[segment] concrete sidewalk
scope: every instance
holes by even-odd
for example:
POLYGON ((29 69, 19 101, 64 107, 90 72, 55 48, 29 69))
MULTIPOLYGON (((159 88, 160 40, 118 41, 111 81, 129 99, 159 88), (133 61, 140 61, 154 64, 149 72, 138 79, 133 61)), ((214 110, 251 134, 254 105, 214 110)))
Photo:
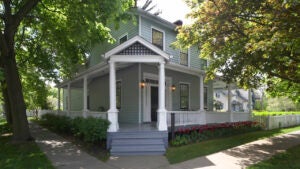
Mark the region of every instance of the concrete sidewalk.
POLYGON ((265 159, 269 158, 276 153, 281 152, 289 148, 300 144, 300 131, 298 131, 266 139, 256 141, 206 156, 197 158, 180 163, 172 165, 169 164, 165 156, 135 156, 111 157, 108 161, 104 163, 84 152, 74 145, 61 137, 35 124, 30 124, 31 133, 35 138, 38 145, 57 169, 192 169, 223 168, 234 169, 245 168, 245 167, 265 159))
POLYGON ((269 158, 278 152, 282 152, 289 148, 300 144, 300 131, 296 131, 291 133, 285 134, 270 138, 259 140, 246 144, 216 153, 206 156, 197 158, 190 160, 177 164, 170 166, 169 169, 196 169, 194 168, 201 169, 235 169, 246 168, 246 167, 264 160, 269 158))

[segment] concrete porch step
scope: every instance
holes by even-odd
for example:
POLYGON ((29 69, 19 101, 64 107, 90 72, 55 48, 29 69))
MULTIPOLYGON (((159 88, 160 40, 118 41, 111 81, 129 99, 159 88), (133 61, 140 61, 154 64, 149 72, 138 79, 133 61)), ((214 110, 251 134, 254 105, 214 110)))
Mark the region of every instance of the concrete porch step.
POLYGON ((111 155, 161 155, 165 153, 167 145, 168 133, 165 131, 128 131, 124 132, 119 132, 109 133, 108 138, 108 147, 109 145, 111 155))

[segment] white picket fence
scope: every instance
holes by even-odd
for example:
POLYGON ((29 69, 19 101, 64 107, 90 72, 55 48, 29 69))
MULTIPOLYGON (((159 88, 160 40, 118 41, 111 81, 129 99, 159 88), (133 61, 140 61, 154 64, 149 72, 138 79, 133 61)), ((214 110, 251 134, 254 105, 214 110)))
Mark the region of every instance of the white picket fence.
POLYGON ((283 128, 293 126, 300 125, 300 115, 282 115, 278 116, 253 116, 253 121, 256 121, 262 124, 266 130, 276 129, 279 128, 283 128))

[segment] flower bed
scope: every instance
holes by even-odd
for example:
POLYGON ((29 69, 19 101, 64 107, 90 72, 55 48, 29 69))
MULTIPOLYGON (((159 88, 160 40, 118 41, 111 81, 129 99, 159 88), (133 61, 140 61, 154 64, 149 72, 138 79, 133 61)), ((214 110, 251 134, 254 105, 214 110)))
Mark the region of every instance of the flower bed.
POLYGON ((258 122, 246 121, 242 121, 244 122, 223 123, 206 125, 189 127, 190 128, 180 128, 175 131, 175 139, 171 140, 170 144, 173 146, 179 146, 188 144, 198 142, 209 139, 214 138, 226 136, 229 136, 243 133, 248 132, 260 130, 262 129, 259 123, 258 122))

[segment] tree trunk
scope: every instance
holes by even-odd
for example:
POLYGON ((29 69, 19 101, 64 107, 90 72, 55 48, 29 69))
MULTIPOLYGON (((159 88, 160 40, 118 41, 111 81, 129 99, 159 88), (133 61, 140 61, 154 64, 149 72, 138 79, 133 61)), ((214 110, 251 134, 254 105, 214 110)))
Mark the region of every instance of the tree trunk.
POLYGON ((26 109, 23 95, 21 83, 18 71, 17 69, 15 55, 13 39, 8 39, 10 38, 6 37, 6 43, 8 51, 2 58, 4 63, 4 70, 5 78, 7 86, 7 90, 9 98, 10 106, 12 113, 12 118, 13 126, 12 124, 13 132, 13 141, 20 142, 31 140, 32 138, 30 134, 29 129, 26 113, 26 109))
POLYGON ((3 81, 1 82, 2 92, 4 104, 4 108, 3 106, 4 109, 6 120, 9 125, 12 125, 12 115, 11 108, 9 100, 7 88, 7 83, 6 85, 5 81, 3 81))

